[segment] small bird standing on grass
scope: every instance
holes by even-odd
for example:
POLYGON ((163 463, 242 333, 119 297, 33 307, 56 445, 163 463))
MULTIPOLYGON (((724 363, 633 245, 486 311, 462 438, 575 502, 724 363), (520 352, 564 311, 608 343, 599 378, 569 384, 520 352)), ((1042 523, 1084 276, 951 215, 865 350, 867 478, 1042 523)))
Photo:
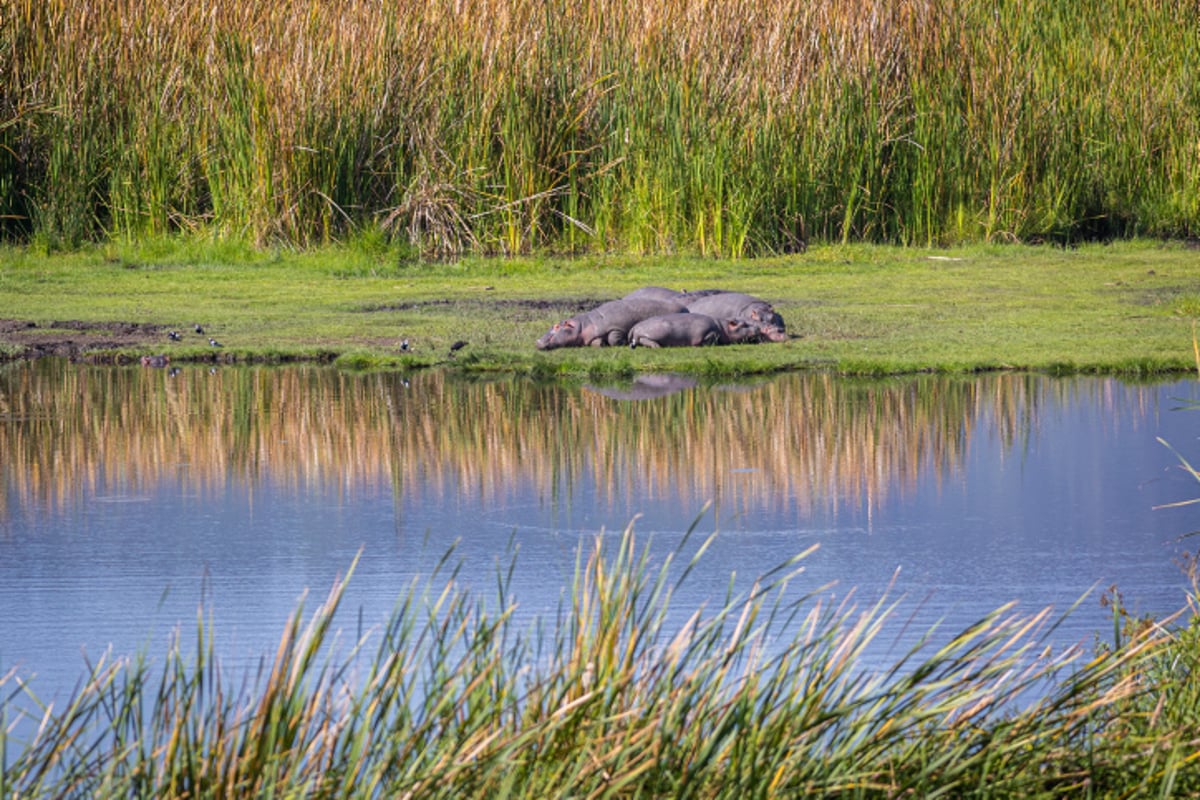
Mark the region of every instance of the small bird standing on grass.
POLYGON ((401 340, 399 346, 401 351, 406 352, 410 350, 410 344, 409 339, 405 338, 401 340))
POLYGON ((168 333, 168 336, 171 341, 181 341, 181 337, 178 331, 174 330, 170 330, 168 333))
POLYGON ((215 348, 224 346, 213 338, 210 337, 209 340, 210 345, 215 348))
POLYGON ((451 345, 449 353, 450 357, 454 357, 455 353, 463 348, 469 344, 467 341, 462 340, 458 340, 451 345))
POLYGON ((201 325, 197 323, 194 326, 194 331, 198 334, 204 335, 204 330, 201 325))

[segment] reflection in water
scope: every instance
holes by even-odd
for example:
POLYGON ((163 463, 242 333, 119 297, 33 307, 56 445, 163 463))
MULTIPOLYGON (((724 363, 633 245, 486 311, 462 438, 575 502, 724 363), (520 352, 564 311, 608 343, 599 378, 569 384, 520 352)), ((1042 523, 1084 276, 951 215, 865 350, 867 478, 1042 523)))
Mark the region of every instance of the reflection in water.
MULTIPOLYGON (((1163 479, 1175 457, 1153 440, 1160 434, 1189 452, 1200 414, 1163 414, 1176 387, 1010 374, 855 381, 817 374, 790 375, 747 386, 700 386, 668 376, 648 376, 614 390, 507 379, 474 380, 437 373, 353 375, 322 367, 183 369, 107 368, 47 361, 0 367, 0 673, 15 663, 74 684, 80 643, 128 653, 193 615, 200 597, 214 601, 218 635, 239 640, 247 664, 269 649, 304 587, 321 593, 362 547, 365 554, 349 592, 368 620, 383 621, 409 577, 427 573, 454 538, 475 567, 457 578, 476 586, 494 586, 494 565, 513 536, 526 569, 513 579, 525 615, 553 609, 563 585, 569 584, 578 535, 622 527, 639 513, 638 530, 663 541, 656 557, 673 550, 697 513, 711 500, 714 514, 700 528, 722 532, 695 573, 696 591, 675 598, 685 613, 723 593, 732 575, 748 580, 819 542, 803 577, 808 591, 834 581, 871 602, 902 567, 899 589, 920 605, 903 633, 912 638, 939 619, 952 631, 1015 598, 1029 611, 1052 603, 1062 611, 1093 585, 1117 582, 1139 610, 1160 613, 1180 606, 1182 580, 1163 543, 1196 525, 1180 517, 1150 516, 1153 505, 1187 498, 1197 489, 1185 478, 1163 479)), ((1105 613, 1096 603, 1055 634, 1076 642, 1103 628, 1105 613)))
POLYGON ((585 385, 585 388, 614 399, 632 401, 645 400, 661 397, 697 387, 699 383, 696 379, 685 375, 650 373, 652 374, 636 375, 630 383, 607 386, 585 385))
POLYGON ((890 492, 906 490, 925 469, 942 481, 960 464, 977 424, 985 423, 1009 446, 1030 436, 1047 393, 1080 391, 1070 383, 1049 383, 1030 375, 995 374, 978 379, 927 376, 905 380, 856 382, 825 375, 791 375, 753 387, 695 390, 694 380, 672 376, 644 376, 622 390, 568 389, 521 380, 469 381, 430 372, 408 379, 395 374, 352 375, 325 368, 184 370, 173 376, 160 370, 101 368, 45 362, 0 371, 0 429, 5 457, 0 522, 32 507, 50 511, 103 492, 144 495, 162 480, 180 475, 189 491, 210 497, 229 480, 254 484, 269 476, 275 486, 342 488, 390 483, 399 498, 437 503, 469 488, 486 504, 509 502, 525 487, 540 487, 542 503, 565 503, 564 488, 587 475, 606 502, 671 493, 687 513, 712 499, 728 515, 795 503, 801 511, 881 502, 890 492))

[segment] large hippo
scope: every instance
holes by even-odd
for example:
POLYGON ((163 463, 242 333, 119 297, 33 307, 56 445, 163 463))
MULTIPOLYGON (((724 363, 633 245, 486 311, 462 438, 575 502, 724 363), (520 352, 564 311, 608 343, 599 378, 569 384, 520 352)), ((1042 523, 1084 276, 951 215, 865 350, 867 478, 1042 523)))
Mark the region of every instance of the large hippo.
POLYGON ((680 302, 686 293, 666 288, 654 286, 647 286, 635 290, 626 295, 621 299, 648 299, 680 302))
POLYGON ((704 314, 685 312, 656 316, 639 322, 630 329, 628 336, 630 347, 644 346, 649 347, 677 347, 715 345, 759 341, 762 335, 757 325, 736 319, 717 319, 704 314))
POLYGON ((737 292, 714 290, 702 290, 686 294, 682 299, 689 312, 708 315, 720 319, 736 319, 745 321, 757 326, 764 337, 772 341, 787 341, 784 320, 769 303, 753 296, 737 292))
POLYGON ((660 315, 687 311, 679 301, 639 297, 630 299, 620 299, 604 303, 594 309, 557 323, 544 335, 537 340, 536 345, 541 351, 565 347, 619 345, 626 344, 628 331, 639 321, 660 315))

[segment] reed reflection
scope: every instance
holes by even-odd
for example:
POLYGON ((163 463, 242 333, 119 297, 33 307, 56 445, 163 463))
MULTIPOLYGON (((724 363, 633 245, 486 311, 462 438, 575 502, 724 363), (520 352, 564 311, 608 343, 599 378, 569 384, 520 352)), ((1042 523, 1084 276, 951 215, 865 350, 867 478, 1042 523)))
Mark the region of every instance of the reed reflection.
POLYGON ((684 386, 673 393, 632 402, 621 397, 635 387, 567 387, 518 379, 475 381, 443 374, 350 374, 316 366, 209 370, 186 367, 174 375, 160 369, 91 367, 47 360, 0 369, 0 436, 3 446, 0 522, 34 511, 54 513, 97 495, 150 493, 162 481, 180 481, 187 492, 212 497, 230 481, 339 491, 389 485, 398 503, 440 503, 468 493, 484 504, 508 503, 519 488, 535 487, 539 503, 560 503, 586 480, 601 501, 616 505, 633 497, 676 496, 686 517, 711 499, 726 513, 794 505, 801 511, 878 505, 890 492, 905 492, 924 473, 943 480, 960 467, 978 427, 1018 448, 1056 393, 1105 392, 1106 382, 1082 384, 1011 373, 974 377, 925 376, 881 381, 851 381, 823 374, 790 375, 748 386, 684 386))

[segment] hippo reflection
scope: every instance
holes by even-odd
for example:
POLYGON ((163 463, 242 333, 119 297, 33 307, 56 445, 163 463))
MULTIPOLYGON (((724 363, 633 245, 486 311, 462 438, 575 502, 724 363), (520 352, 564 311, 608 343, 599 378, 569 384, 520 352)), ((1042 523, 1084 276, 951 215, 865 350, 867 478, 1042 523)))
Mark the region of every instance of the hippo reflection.
POLYGON ((697 387, 699 383, 696 379, 682 375, 665 373, 638 375, 628 387, 618 388, 614 386, 604 387, 585 384, 584 388, 614 399, 628 401, 646 400, 661 397, 697 387))

